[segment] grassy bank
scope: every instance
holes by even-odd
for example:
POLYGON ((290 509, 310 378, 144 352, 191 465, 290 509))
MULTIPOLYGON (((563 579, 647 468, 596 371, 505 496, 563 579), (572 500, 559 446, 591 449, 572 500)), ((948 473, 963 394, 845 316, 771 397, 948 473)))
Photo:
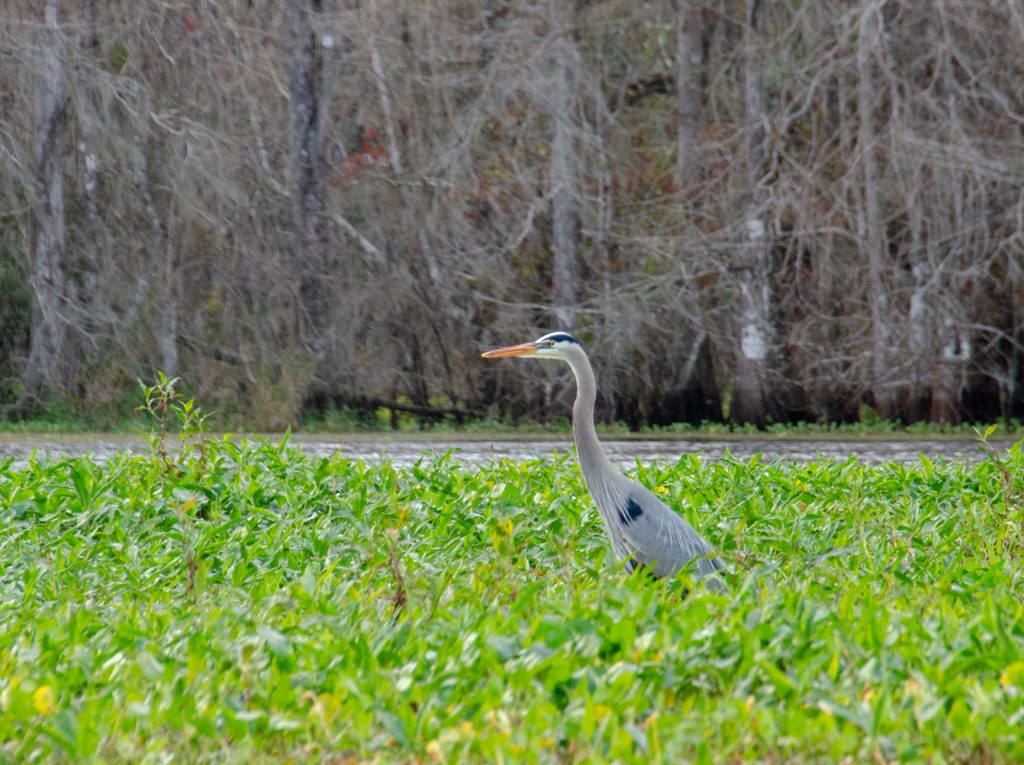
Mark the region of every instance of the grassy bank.
POLYGON ((603 532, 572 462, 498 463, 475 472, 444 459, 405 469, 307 457, 283 443, 217 441, 173 456, 120 457, 102 466, 75 459, 0 468, 0 758, 7 762, 425 762, 878 761, 1020 761, 1024 756, 1024 611, 1021 453, 975 465, 864 466, 854 462, 796 465, 686 460, 643 469, 639 477, 683 511, 722 551, 733 571, 727 596, 696 590, 684 600, 685 579, 662 582, 627 577, 610 559, 603 532))
MULTIPOLYGON (((669 426, 646 427, 633 431, 624 423, 598 423, 599 432, 610 437, 678 438, 727 438, 762 437, 831 439, 836 438, 923 438, 974 437, 978 430, 984 431, 989 424, 901 423, 868 418, 856 423, 806 423, 770 424, 765 428, 720 422, 706 422, 696 425, 681 423, 669 426)), ((393 421, 389 410, 382 408, 376 412, 362 413, 346 410, 305 413, 292 427, 293 431, 314 434, 358 434, 400 437, 404 434, 446 437, 525 437, 550 435, 567 436, 573 431, 569 418, 539 422, 527 420, 513 422, 489 419, 468 419, 460 423, 450 416, 428 421, 409 414, 402 414, 393 421)), ((89 411, 60 407, 39 411, 31 417, 12 419, 0 416, 0 434, 110 433, 115 434, 145 434, 153 423, 147 413, 134 411, 134 405, 125 405, 114 411, 89 411)), ((247 419, 243 413, 221 414, 213 410, 208 419, 209 428, 225 432, 268 431, 267 424, 247 419)), ((1001 436, 1024 436, 1024 424, 1016 420, 997 422, 997 433, 1001 436)))

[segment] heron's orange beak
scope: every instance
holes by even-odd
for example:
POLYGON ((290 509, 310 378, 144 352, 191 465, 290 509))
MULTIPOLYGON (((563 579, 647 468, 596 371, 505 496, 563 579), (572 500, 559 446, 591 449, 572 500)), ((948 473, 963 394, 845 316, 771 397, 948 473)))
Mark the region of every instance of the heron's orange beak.
POLYGON ((499 358, 529 355, 536 351, 536 345, 533 343, 526 343, 492 350, 481 354, 483 358, 499 358))

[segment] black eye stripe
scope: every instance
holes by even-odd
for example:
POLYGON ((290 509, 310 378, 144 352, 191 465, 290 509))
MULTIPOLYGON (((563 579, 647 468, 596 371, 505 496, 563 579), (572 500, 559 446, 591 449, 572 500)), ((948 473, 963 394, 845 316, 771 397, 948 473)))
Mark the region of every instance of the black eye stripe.
POLYGON ((567 333, 556 333, 543 337, 542 342, 552 342, 556 343, 561 342, 565 342, 579 344, 579 341, 575 338, 567 333))

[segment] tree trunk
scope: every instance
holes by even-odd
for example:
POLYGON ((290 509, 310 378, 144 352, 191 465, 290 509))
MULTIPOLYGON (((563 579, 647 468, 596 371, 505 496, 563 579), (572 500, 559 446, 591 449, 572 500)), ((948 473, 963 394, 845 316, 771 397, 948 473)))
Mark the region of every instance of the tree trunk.
POLYGON ((969 343, 961 340, 954 319, 946 315, 939 323, 940 343, 939 354, 935 362, 933 373, 931 402, 929 416, 931 422, 947 424, 958 424, 960 420, 960 396, 958 388, 962 363, 970 356, 969 343))
POLYGON ((700 163, 698 159, 699 137, 700 139, 703 63, 703 45, 700 9, 693 0, 675 0, 677 55, 677 109, 678 121, 677 184, 685 199, 691 196, 696 190, 700 182, 700 163))
POLYGON ((86 302, 99 291, 100 254, 99 248, 103 235, 102 231, 101 202, 99 198, 99 162, 96 152, 97 141, 96 136, 97 121, 94 114, 95 104, 100 101, 95 79, 92 75, 92 67, 100 65, 98 60, 102 53, 99 43, 96 0, 84 0, 82 7, 82 29, 79 40, 83 60, 81 81, 75 85, 81 89, 84 106, 77 114, 77 125, 79 136, 78 146, 82 171, 81 193, 85 203, 85 212, 82 238, 86 256, 86 272, 83 279, 86 302))
POLYGON ((22 408, 32 401, 61 392, 66 385, 69 363, 67 341, 67 284, 65 272, 65 213, 63 155, 65 140, 66 110, 61 57, 63 47, 56 0, 48 0, 45 9, 45 25, 39 36, 40 63, 35 120, 36 125, 34 195, 32 209, 33 231, 33 255, 31 283, 34 299, 29 357, 22 381, 22 393, 16 408, 22 408))
POLYGON ((918 422, 925 418, 928 398, 928 381, 927 367, 931 346, 927 325, 928 272, 927 267, 912 254, 911 257, 914 286, 910 297, 908 319, 910 364, 911 368, 911 383, 906 403, 906 417, 908 422, 918 422))
POLYGON ((858 224, 861 246, 867 254, 869 273, 868 286, 873 336, 871 384, 876 412, 881 419, 892 419, 895 413, 893 392, 888 378, 891 336, 888 297, 884 279, 885 263, 885 244, 880 212, 877 165, 874 151, 877 137, 873 112, 873 90, 876 86, 872 58, 879 39, 879 8, 873 1, 864 10, 859 22, 856 61, 858 76, 857 98, 859 123, 857 142, 863 171, 863 200, 858 217, 858 224))
POLYGON ((909 247, 908 258, 913 282, 907 319, 910 372, 910 382, 905 404, 905 417, 907 422, 917 422, 926 418, 929 391, 928 362, 931 357, 931 344, 928 331, 929 293, 932 280, 924 234, 926 224, 920 211, 925 208, 921 194, 923 181, 921 170, 916 168, 907 174, 904 205, 907 213, 909 233, 909 247))
POLYGON ((764 426, 768 413, 768 367, 773 341, 770 321, 771 303, 769 257, 771 244, 765 218, 769 192, 764 182, 767 135, 766 131, 767 111, 763 79, 762 42, 763 14, 760 0, 749 0, 744 45, 744 80, 745 116, 748 127, 747 154, 748 198, 744 216, 746 237, 738 270, 739 292, 740 345, 736 377, 730 409, 731 419, 736 422, 746 422, 764 426))
POLYGON ((326 175, 324 129, 328 71, 324 59, 331 42, 329 37, 321 35, 320 17, 323 9, 323 0, 288 0, 289 56, 289 80, 293 166, 294 215, 296 234, 295 272, 298 284, 298 313, 296 330, 306 346, 319 357, 323 354, 327 316, 326 296, 321 282, 326 268, 328 247, 325 190, 326 175))
MULTIPOLYGON (((175 244, 169 234, 173 212, 174 198, 169 191, 171 184, 164 164, 167 160, 162 155, 163 145, 159 135, 147 130, 137 138, 141 162, 138 188, 140 197, 149 225, 149 246, 141 248, 148 265, 142 269, 137 289, 140 305, 151 286, 154 294, 152 317, 154 337, 160 371, 169 376, 179 375, 178 327, 180 292, 178 285, 180 278, 175 244)), ((151 112, 149 99, 146 99, 141 118, 145 120, 151 112)))
POLYGON ((578 254, 579 218, 578 159, 576 155, 574 95, 575 75, 575 41, 565 16, 564 0, 549 0, 550 17, 553 28, 553 55, 554 83, 550 116, 553 124, 552 150, 550 166, 553 265, 552 269, 554 314, 559 329, 573 330, 581 292, 578 254))
POLYGON ((154 243, 160 243, 154 251, 154 256, 160 258, 161 283, 157 309, 159 313, 158 340, 161 362, 161 371, 170 376, 179 374, 179 353, 178 349, 180 297, 178 287, 180 277, 178 271, 175 244, 166 240, 160 220, 156 222, 162 229, 153 233, 154 243))
POLYGON ((77 135, 77 160, 80 176, 79 194, 84 203, 79 225, 80 233, 78 240, 83 257, 68 266, 69 273, 79 272, 77 283, 72 287, 77 308, 77 336, 80 340, 77 346, 83 361, 94 363, 99 360, 104 321, 109 315, 104 301, 103 258, 112 250, 107 245, 108 236, 101 212, 103 207, 100 191, 101 170, 99 156, 100 141, 97 135, 103 130, 103 122, 98 118, 102 98, 95 71, 101 64, 102 51, 100 46, 97 0, 83 0, 80 15, 79 45, 80 55, 73 87, 77 90, 76 108, 72 117, 77 135))

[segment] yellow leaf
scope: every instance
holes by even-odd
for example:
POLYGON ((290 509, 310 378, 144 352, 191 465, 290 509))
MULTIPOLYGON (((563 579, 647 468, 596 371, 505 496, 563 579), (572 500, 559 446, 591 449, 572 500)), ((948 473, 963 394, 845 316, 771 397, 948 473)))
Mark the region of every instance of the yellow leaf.
POLYGON ((655 490, 658 493, 663 494, 667 494, 670 492, 669 491, 666 487, 662 486, 657 486, 655 490))
POLYGON ((33 706, 39 714, 48 715, 54 711, 55 707, 55 696, 52 688, 48 685, 43 685, 36 689, 32 697, 33 706))
POLYGON ((1006 666, 1000 678, 1000 682, 1004 687, 1013 686, 1024 688, 1024 661, 1017 661, 1006 666))
POLYGON ((190 511, 195 507, 196 503, 196 498, 193 496, 188 499, 182 506, 181 511, 186 513, 190 511))
POLYGON ((202 663, 198 656, 193 655, 189 657, 188 664, 187 683, 191 684, 195 679, 202 667, 202 663))
POLYGON ((336 697, 330 693, 325 693, 318 696, 314 695, 312 706, 308 715, 311 722, 318 722, 328 727, 334 720, 340 710, 340 703, 336 697))

